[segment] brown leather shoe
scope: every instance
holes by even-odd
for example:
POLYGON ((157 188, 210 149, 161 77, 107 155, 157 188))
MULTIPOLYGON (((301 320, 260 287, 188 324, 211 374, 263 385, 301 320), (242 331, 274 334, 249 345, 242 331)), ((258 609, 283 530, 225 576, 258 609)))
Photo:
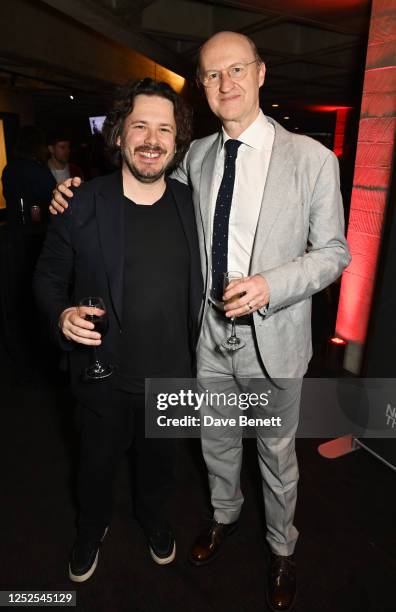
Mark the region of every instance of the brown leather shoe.
POLYGON ((189 556, 189 561, 196 566, 200 566, 209 563, 219 555, 221 546, 226 537, 235 531, 238 525, 238 521, 228 524, 217 523, 214 519, 209 528, 199 535, 193 546, 189 556))
POLYGON ((292 556, 282 556, 272 553, 271 557, 267 588, 267 598, 270 609, 274 612, 279 611, 283 612, 292 610, 296 597, 296 567, 292 556))

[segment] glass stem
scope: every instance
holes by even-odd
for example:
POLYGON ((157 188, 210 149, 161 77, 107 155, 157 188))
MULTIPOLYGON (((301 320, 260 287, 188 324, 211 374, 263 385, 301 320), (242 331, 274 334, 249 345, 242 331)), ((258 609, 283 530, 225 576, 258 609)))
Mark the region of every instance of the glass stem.
POLYGON ((235 338, 236 336, 236 317, 233 317, 231 318, 232 326, 231 338, 235 338))
POLYGON ((93 346, 94 365, 99 365, 99 361, 98 357, 97 350, 96 346, 93 346))

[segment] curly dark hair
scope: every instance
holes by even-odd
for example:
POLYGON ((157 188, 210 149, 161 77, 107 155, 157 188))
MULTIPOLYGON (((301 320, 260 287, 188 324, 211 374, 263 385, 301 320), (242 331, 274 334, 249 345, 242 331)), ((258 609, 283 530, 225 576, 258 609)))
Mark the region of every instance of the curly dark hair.
POLYGON ((117 143, 118 138, 121 137, 126 118, 133 110, 135 97, 139 95, 156 96, 169 100, 173 104, 176 127, 176 152, 173 161, 168 170, 175 168, 182 160, 192 138, 192 110, 179 95, 166 82, 157 82, 150 78, 145 78, 136 82, 128 82, 117 90, 112 107, 105 120, 102 132, 107 150, 114 165, 120 167, 122 162, 121 150, 117 143))

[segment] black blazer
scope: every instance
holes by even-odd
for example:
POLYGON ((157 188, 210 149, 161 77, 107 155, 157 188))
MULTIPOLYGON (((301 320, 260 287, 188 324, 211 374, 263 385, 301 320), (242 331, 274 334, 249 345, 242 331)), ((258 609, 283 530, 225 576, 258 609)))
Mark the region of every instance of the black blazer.
MULTIPOLYGON (((101 296, 108 308, 109 320, 109 331, 103 339, 100 350, 102 360, 118 364, 120 332, 122 325, 124 247, 124 205, 121 170, 110 175, 97 178, 83 184, 75 191, 73 199, 65 213, 52 217, 46 240, 34 274, 34 289, 39 309, 50 323, 51 333, 61 347, 68 355, 72 386, 80 402, 90 401, 93 391, 104 391, 105 383, 86 384, 80 381, 81 372, 87 366, 90 355, 89 347, 67 341, 59 331, 58 320, 64 309, 78 303, 81 298, 91 295, 101 296)), ((174 198, 190 251, 189 327, 192 362, 195 363, 195 349, 198 332, 198 320, 203 298, 203 287, 195 217, 189 188, 173 179, 167 179, 167 184, 174 198)))

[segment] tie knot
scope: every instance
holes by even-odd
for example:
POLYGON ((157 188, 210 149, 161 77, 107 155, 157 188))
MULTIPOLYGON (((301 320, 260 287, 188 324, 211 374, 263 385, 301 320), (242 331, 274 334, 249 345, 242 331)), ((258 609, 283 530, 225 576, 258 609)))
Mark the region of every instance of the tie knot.
POLYGON ((233 139, 229 139, 225 142, 225 146, 226 152, 228 157, 231 158, 235 159, 237 156, 239 146, 242 144, 240 141, 233 139))

